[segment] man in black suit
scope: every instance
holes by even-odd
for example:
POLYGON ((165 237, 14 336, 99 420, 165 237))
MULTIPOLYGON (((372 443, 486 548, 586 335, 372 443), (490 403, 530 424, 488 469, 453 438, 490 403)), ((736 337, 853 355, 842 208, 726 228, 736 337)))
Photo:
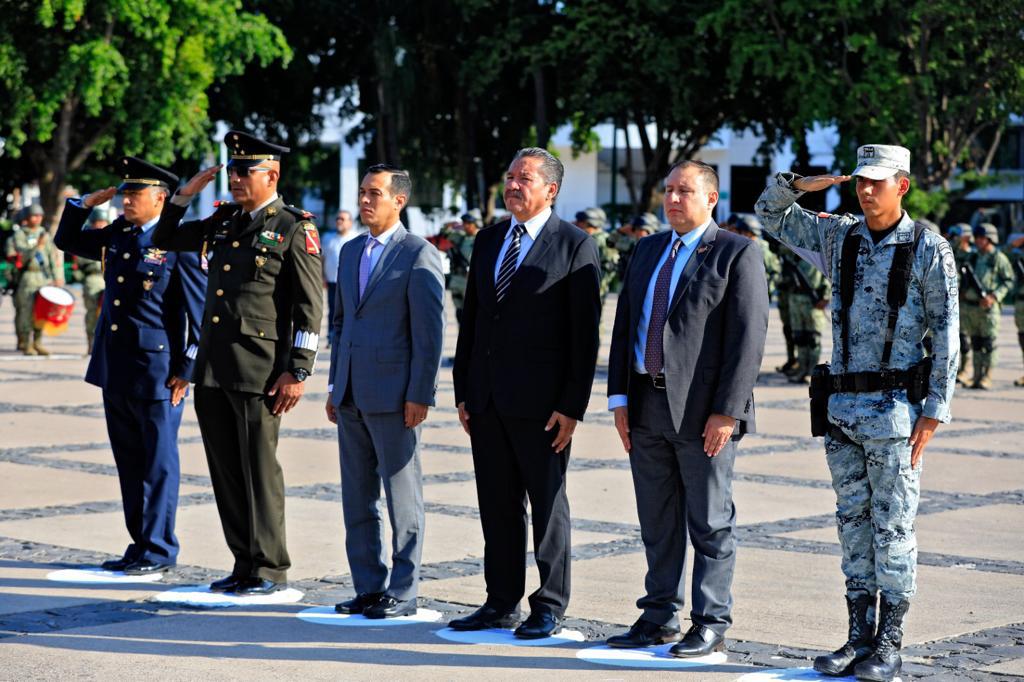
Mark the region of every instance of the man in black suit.
POLYGON ((711 216, 718 199, 718 176, 713 168, 701 162, 685 161, 673 166, 665 180, 664 209, 671 229, 639 241, 618 300, 609 361, 608 384, 609 407, 630 461, 647 563, 646 595, 636 602, 643 615, 627 632, 608 639, 610 647, 642 647, 681 639, 677 612, 684 603, 684 568, 687 532, 694 548, 691 627, 670 653, 683 657, 699 656, 724 649, 724 634, 731 623, 731 585, 735 561, 735 510, 730 489, 738 439, 755 428, 752 390, 760 368, 767 328, 769 302, 761 250, 753 241, 718 228, 711 216))
POLYGON ((570 522, 565 480, 573 432, 589 401, 599 342, 599 256, 594 241, 582 230, 558 218, 551 210, 561 185, 564 168, 558 160, 541 148, 520 149, 506 173, 504 198, 513 218, 478 233, 473 251, 454 365, 455 394, 461 423, 471 438, 485 551, 486 604, 469 616, 449 622, 452 629, 471 630, 512 626, 519 621, 519 603, 525 591, 527 526, 526 503, 528 496, 532 512, 535 557, 540 577, 540 588, 529 596, 531 615, 514 631, 517 638, 531 639, 557 634, 568 602, 570 583, 570 522))

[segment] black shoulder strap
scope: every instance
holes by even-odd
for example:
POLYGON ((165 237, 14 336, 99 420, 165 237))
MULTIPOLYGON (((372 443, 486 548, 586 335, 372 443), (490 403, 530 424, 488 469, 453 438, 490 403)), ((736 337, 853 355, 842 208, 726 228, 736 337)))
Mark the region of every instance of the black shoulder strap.
POLYGON ((890 362, 896 327, 900 310, 906 302, 913 268, 913 256, 923 233, 927 228, 919 222, 914 222, 914 237, 912 242, 898 244, 892 262, 887 285, 888 323, 881 361, 881 369, 887 369, 890 362))
POLYGON ((849 371, 849 312, 852 306, 855 288, 855 278, 857 270, 857 259, 861 237, 855 233, 856 223, 848 231, 843 241, 841 254, 840 271, 840 289, 841 347, 844 372, 849 371))

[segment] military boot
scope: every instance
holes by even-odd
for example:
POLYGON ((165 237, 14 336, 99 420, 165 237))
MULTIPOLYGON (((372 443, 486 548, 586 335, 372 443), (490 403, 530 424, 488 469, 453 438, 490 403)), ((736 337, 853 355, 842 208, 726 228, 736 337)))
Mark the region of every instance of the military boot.
POLYGON ((975 351, 974 356, 974 366, 975 374, 971 388, 975 389, 988 390, 992 388, 992 381, 991 374, 992 370, 991 357, 991 353, 975 351))
POLYGON ((22 352, 26 350, 28 346, 28 339, 29 335, 24 333, 17 333, 17 350, 22 352))
POLYGON ((909 608, 909 600, 890 601, 883 595, 881 599, 878 628, 873 655, 855 666, 854 673, 857 679, 872 682, 890 682, 901 671, 902 661, 899 652, 902 644, 903 620, 909 608))
POLYGON ((833 653, 816 657, 813 664, 814 670, 822 674, 832 676, 849 676, 857 664, 869 658, 874 651, 873 643, 875 634, 875 596, 863 593, 854 598, 846 597, 849 619, 849 630, 848 641, 833 653))
POLYGON ((42 339, 43 333, 39 330, 35 330, 33 337, 33 342, 32 346, 38 355, 47 356, 51 354, 42 344, 42 339))
MULTIPOLYGON (((1021 347, 1022 351, 1024 351, 1024 333, 1019 333, 1018 335, 1019 343, 1021 347)), ((1024 375, 1022 377, 1014 381, 1014 385, 1019 387, 1024 386, 1024 375)))

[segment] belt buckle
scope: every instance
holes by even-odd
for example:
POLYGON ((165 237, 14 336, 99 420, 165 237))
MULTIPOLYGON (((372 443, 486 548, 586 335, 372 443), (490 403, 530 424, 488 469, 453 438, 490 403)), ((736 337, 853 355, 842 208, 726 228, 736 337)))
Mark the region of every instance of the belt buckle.
POLYGON ((662 373, 656 375, 649 375, 653 386, 655 389, 664 390, 666 389, 665 378, 664 374, 662 373))
POLYGON ((868 392, 870 389, 870 384, 869 377, 864 373, 853 373, 854 388, 856 392, 868 392))

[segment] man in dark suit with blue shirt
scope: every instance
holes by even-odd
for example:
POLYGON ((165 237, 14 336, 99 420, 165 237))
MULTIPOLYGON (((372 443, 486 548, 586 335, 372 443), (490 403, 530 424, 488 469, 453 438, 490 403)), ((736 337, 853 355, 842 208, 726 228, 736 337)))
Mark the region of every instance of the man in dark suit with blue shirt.
POLYGON ((124 157, 118 166, 124 181, 116 189, 112 187, 67 201, 54 242, 67 253, 104 262, 105 292, 85 381, 103 388, 103 400, 109 436, 118 471, 126 524, 132 541, 121 558, 105 562, 102 568, 137 576, 164 571, 176 563, 178 544, 174 531, 179 482, 178 433, 197 349, 207 277, 196 254, 170 254, 153 246, 150 239, 166 199, 179 181, 171 172, 134 157, 124 157), (82 229, 94 207, 109 201, 119 191, 123 196, 124 215, 103 229, 82 229))
POLYGON ((636 247, 618 300, 609 360, 608 395, 617 430, 629 456, 648 569, 645 581, 646 595, 636 602, 643 614, 627 632, 608 639, 609 646, 631 648, 678 641, 669 652, 678 657, 700 656, 724 649, 724 633, 731 624, 731 585, 735 562, 735 513, 731 485, 737 442, 743 434, 754 431, 753 387, 758 376, 767 329, 769 301, 761 251, 755 242, 718 228, 711 216, 718 199, 718 176, 712 167, 698 161, 683 161, 672 167, 665 181, 664 210, 672 229, 641 240, 636 247), (684 603, 685 553, 688 533, 694 549, 691 626, 682 638, 677 613, 684 603))
POLYGON ((531 615, 515 631, 515 636, 526 640, 546 637, 559 632, 570 593, 570 516, 565 484, 572 435, 589 402, 598 348, 600 261, 596 243, 582 230, 560 219, 551 209, 562 185, 563 165, 553 155, 540 148, 520 149, 506 172, 504 198, 513 218, 479 232, 475 241, 453 369, 455 396, 461 422, 471 439, 481 521, 485 542, 484 566, 488 600, 472 615, 449 622, 452 629, 471 630, 513 626, 519 621, 519 603, 525 591, 527 526, 526 503, 530 501, 535 555, 541 587, 529 596, 531 615))

